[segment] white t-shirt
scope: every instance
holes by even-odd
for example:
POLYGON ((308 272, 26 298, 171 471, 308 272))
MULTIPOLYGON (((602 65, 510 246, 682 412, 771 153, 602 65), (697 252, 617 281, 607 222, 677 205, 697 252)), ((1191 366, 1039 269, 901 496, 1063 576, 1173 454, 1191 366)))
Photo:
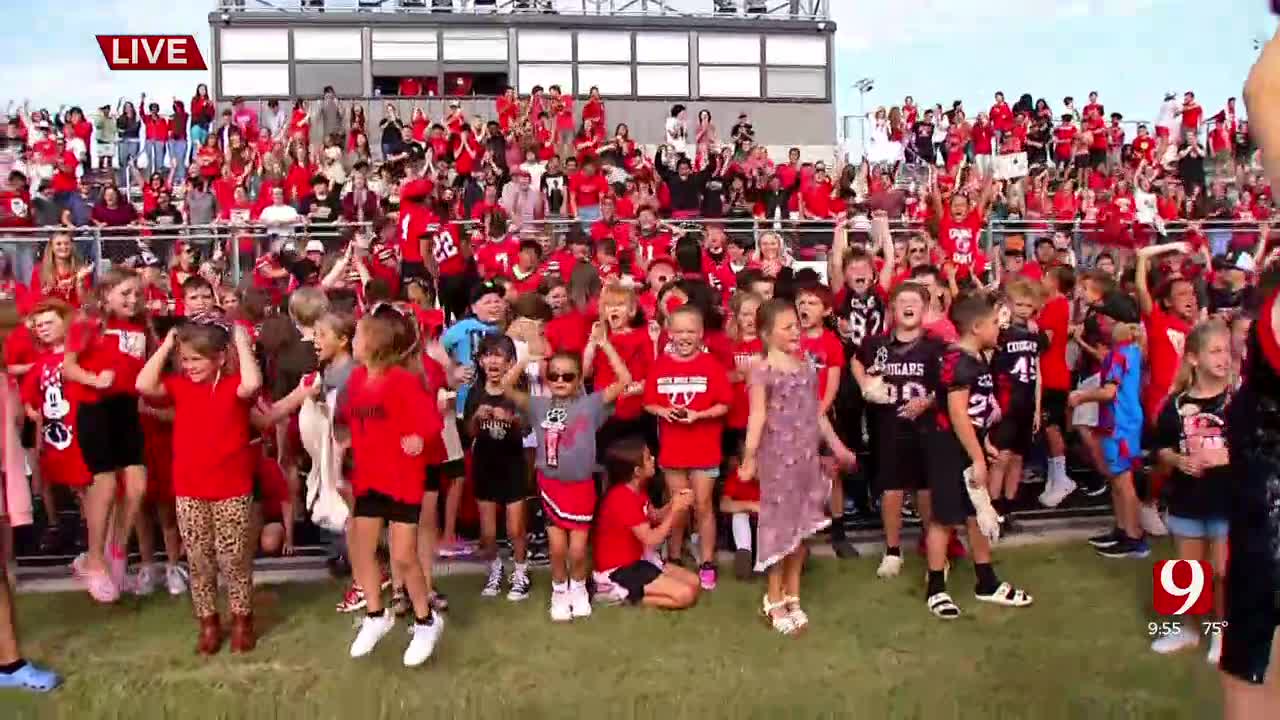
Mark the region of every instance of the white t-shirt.
POLYGON ((263 209, 260 215, 260 222, 267 226, 268 230, 278 234, 291 233, 294 226, 300 222, 300 217, 296 209, 289 205, 272 205, 263 209))
POLYGON ((665 124, 666 144, 671 146, 677 154, 687 154, 687 127, 679 118, 673 117, 669 117, 665 124))
POLYGON ((1135 189, 1133 193, 1135 208, 1135 217, 1138 222, 1150 224, 1155 222, 1157 211, 1157 204, 1155 194, 1139 189, 1135 189))
POLYGON ((1157 116, 1156 126, 1168 128, 1171 132, 1171 135, 1177 133, 1180 127, 1180 121, 1176 112, 1180 106, 1177 100, 1169 100, 1162 103, 1157 116))

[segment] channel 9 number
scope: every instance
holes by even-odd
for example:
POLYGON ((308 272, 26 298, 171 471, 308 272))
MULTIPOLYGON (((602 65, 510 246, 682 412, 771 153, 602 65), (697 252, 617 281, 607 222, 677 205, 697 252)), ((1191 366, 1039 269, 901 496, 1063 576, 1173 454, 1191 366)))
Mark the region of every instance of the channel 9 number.
MULTIPOLYGON (((1211 613, 1214 608, 1213 568, 1208 562, 1185 560, 1169 560, 1153 563, 1153 606, 1156 614, 1178 618, 1185 615, 1203 615, 1211 613)), ((1182 631, 1182 621, 1176 619, 1148 623, 1148 633, 1153 636, 1168 635, 1182 631)), ((1202 634, 1219 634, 1226 625, 1226 621, 1201 621, 1202 634)))

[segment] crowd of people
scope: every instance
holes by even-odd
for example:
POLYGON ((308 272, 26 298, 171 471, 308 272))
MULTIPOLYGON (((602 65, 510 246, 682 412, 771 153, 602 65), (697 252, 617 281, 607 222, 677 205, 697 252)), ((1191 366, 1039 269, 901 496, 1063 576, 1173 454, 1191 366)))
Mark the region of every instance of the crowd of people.
MULTIPOLYGON (((1110 493, 1116 527, 1089 540, 1104 558, 1147 558, 1149 535, 1174 534, 1178 556, 1224 564, 1230 456, 1224 422, 1250 350, 1264 270, 1274 265, 1270 184, 1256 172, 1247 139, 1226 146, 1232 161, 1208 180, 1197 133, 1202 119, 1190 93, 1174 117, 1190 131, 1122 136, 1093 95, 1081 118, 1063 116, 1051 148, 1039 139, 1049 108, 997 105, 969 125, 962 106, 921 113, 909 102, 884 114, 887 142, 901 143, 903 157, 858 164, 772 160, 745 114, 722 139, 709 112, 673 106, 663 142, 652 155, 620 124, 606 137, 605 102, 593 91, 578 110, 558 87, 498 98, 493 119, 385 114, 372 151, 361 105, 334 97, 259 114, 239 99, 219 114, 202 85, 187 106, 103 107, 92 121, 78 107, 56 115, 22 108, 8 123, 9 186, 0 196, 0 323, 4 333, 6 487, 10 525, 33 522, 33 494, 49 518, 71 497, 85 521, 85 548, 71 567, 95 601, 113 604, 123 592, 190 594, 203 655, 225 644, 216 594, 227 591, 232 652, 253 651, 253 557, 294 551, 296 520, 305 515, 330 532, 354 579, 338 610, 365 613, 350 655, 367 656, 403 614, 413 628, 404 665, 424 664, 442 635, 448 601, 433 584, 434 558, 460 552, 463 494, 477 503, 478 553, 488 567, 482 596, 521 601, 536 593, 529 566, 544 537, 550 568, 549 617, 558 623, 589 618, 593 600, 685 609, 720 583, 717 549, 732 549, 737 580, 768 576, 760 613, 775 631, 791 636, 809 625, 799 594, 807 544, 823 530, 838 557, 857 554, 845 534, 846 494, 881 516, 885 548, 876 574, 887 581, 902 573, 904 505, 920 516, 924 610, 945 621, 962 614, 947 585, 951 561, 972 558, 975 600, 1015 609, 1032 604, 1032 594, 995 574, 991 552, 1000 535, 1013 531, 1025 464, 1046 458, 1041 505, 1055 507, 1074 492, 1110 493), (1026 175, 997 177, 994 146, 1029 155, 1026 175), (1067 476, 1067 453, 1076 445, 1096 481, 1067 476), (107 231, 99 257, 84 259, 83 227, 107 231), (785 220, 825 221, 823 233, 794 234, 785 220), (45 241, 38 257, 20 228, 40 228, 45 241), (137 205, 128 191, 133 173, 145 172, 137 205), (996 221, 1008 223, 994 243, 983 234, 996 221)), ((22 662, 0 665, 0 683, 47 690, 57 678, 22 662)), ((1199 642, 1193 632, 1157 638, 1155 652, 1177 652, 1199 642)), ((1231 101, 1215 128, 1245 128, 1231 101)), ((1215 635, 1208 658, 1234 660, 1215 635)))

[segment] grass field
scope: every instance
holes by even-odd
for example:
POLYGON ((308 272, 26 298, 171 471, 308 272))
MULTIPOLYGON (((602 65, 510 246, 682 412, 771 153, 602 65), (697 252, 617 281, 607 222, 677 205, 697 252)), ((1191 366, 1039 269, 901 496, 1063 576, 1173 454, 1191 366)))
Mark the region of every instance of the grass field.
POLYGON ((264 637, 252 655, 200 659, 193 654, 195 636, 187 602, 159 596, 103 609, 81 594, 23 596, 19 603, 27 653, 65 673, 66 685, 51 696, 0 695, 0 718, 390 718, 930 718, 1211 718, 1218 714, 1217 676, 1198 650, 1178 657, 1159 657, 1147 650, 1151 575, 1149 562, 1099 559, 1083 544, 1010 548, 998 558, 997 571, 1035 594, 1037 605, 1021 611, 981 605, 972 599, 972 565, 963 562, 951 576, 951 589, 966 615, 951 624, 932 619, 923 607, 923 565, 911 556, 903 576, 891 582, 876 579, 874 559, 815 561, 805 577, 805 603, 813 622, 807 635, 789 639, 772 634, 756 616, 763 586, 726 579, 693 610, 673 615, 628 608, 597 608, 592 619, 555 627, 546 616, 547 575, 535 576, 535 594, 524 604, 479 599, 479 575, 444 579, 453 605, 438 653, 425 667, 410 671, 399 665, 407 635, 399 628, 369 658, 354 662, 347 657, 353 618, 334 614, 338 584, 260 588, 257 600, 264 637))

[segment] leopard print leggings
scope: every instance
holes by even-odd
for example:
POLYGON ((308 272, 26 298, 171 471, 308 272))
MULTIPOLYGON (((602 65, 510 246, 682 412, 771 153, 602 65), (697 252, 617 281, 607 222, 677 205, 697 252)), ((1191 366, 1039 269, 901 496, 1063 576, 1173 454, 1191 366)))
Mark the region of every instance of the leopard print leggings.
POLYGON ((219 572, 226 582, 230 612, 235 616, 251 613, 252 583, 252 562, 246 551, 250 521, 251 496, 242 496, 219 501, 182 497, 176 498, 176 510, 180 534, 188 555, 190 566, 190 592, 196 617, 206 617, 217 612, 216 597, 219 572))

